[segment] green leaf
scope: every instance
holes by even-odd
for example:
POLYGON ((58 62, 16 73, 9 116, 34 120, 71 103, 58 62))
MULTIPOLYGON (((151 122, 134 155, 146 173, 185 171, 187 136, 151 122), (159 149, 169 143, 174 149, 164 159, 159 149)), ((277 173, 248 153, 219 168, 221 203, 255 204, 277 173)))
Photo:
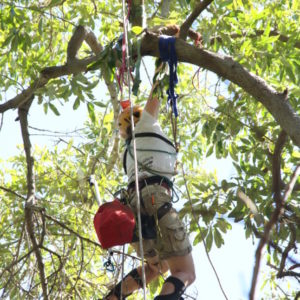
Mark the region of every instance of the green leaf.
POLYGON ((17 34, 15 34, 11 42, 11 51, 17 51, 19 42, 19 39, 17 34))
POLYGON ((41 36, 43 33, 43 19, 41 16, 38 24, 38 31, 41 36))
POLYGON ((96 120, 94 109, 94 105, 90 102, 88 102, 87 105, 89 116, 92 122, 95 123, 95 118, 96 120))
POLYGON ((291 61, 285 60, 286 67, 286 71, 290 79, 291 81, 292 79, 292 82, 296 84, 295 69, 291 63, 289 62, 291 61))
POLYGON ((210 229, 208 234, 206 238, 206 250, 209 252, 210 251, 212 246, 213 238, 212 230, 210 229))
POLYGON ((213 153, 214 145, 211 145, 208 150, 206 154, 206 157, 208 157, 213 153))
POLYGON ((73 105, 73 110, 76 110, 80 105, 80 99, 81 98, 77 97, 73 105))
POLYGON ((60 3, 64 1, 61 0, 52 0, 49 5, 49 7, 56 6, 54 5, 62 4, 60 3))
POLYGON ((224 243, 224 242, 223 238, 221 234, 217 228, 215 228, 214 231, 214 240, 217 247, 220 248, 224 243))
POLYGON ((92 103, 94 103, 94 104, 100 107, 101 107, 105 108, 107 105, 101 102, 97 101, 96 101, 92 103))
POLYGON ((217 225, 223 233, 226 233, 228 229, 232 229, 230 228, 232 227, 230 223, 226 222, 223 218, 219 218, 217 222, 217 225))
POLYGON ((47 114, 48 110, 48 103, 44 103, 43 105, 44 113, 47 114))
POLYGON ((224 7, 229 5, 232 4, 233 0, 229 0, 225 1, 221 1, 219 5, 219 7, 224 7))
POLYGON ((1 48, 2 47, 3 48, 9 44, 10 44, 12 40, 15 35, 13 33, 9 35, 2 44, 1 48))
POLYGON ((49 102, 49 106, 52 111, 53 111, 55 115, 59 116, 60 114, 55 105, 49 102))

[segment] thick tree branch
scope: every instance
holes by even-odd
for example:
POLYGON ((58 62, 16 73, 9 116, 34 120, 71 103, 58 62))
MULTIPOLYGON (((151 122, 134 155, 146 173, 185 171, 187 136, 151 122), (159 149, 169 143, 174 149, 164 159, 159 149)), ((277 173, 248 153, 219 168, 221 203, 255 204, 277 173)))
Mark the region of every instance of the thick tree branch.
POLYGON ((196 19, 201 13, 201 12, 209 6, 213 0, 203 0, 197 5, 193 11, 189 16, 184 22, 181 26, 180 29, 179 38, 185 41, 188 34, 188 31, 191 26, 196 19))
POLYGON ((145 27, 146 25, 145 19, 145 15, 144 0, 132 0, 132 5, 129 17, 130 22, 132 26, 136 26, 145 27))
MULTIPOLYGON (((155 33, 159 35, 177 36, 178 36, 179 32, 180 32, 180 28, 178 25, 172 24, 173 25, 163 26, 156 26, 146 31, 149 31, 147 32, 155 33)), ((194 41, 201 42, 202 42, 202 36, 197 32, 191 29, 188 29, 188 31, 187 36, 194 41)))
POLYGON ((80 48, 85 38, 86 32, 85 28, 82 26, 78 26, 75 31, 70 40, 68 44, 67 51, 67 61, 71 61, 75 59, 80 48))
MULTIPOLYGON (((261 78, 251 73, 241 65, 234 61, 232 57, 220 55, 206 50, 200 49, 187 43, 180 39, 176 39, 176 46, 177 57, 179 61, 193 64, 213 72, 219 76, 236 84, 242 88, 257 100, 263 104, 282 128, 282 129, 286 131, 296 145, 300 147, 300 118, 286 99, 286 93, 279 93, 270 86, 261 78)), ((147 55, 159 57, 158 41, 159 37, 154 34, 147 32, 143 38, 141 48, 141 52, 143 56, 147 55)))
POLYGON ((281 161, 281 153, 284 145, 287 139, 286 132, 282 131, 279 136, 278 140, 275 146, 273 157, 273 173, 272 171, 273 179, 273 190, 276 207, 270 218, 269 222, 265 226, 264 234, 259 243, 255 254, 256 258, 252 279, 251 288, 249 296, 249 300, 254 300, 257 281, 258 276, 259 272, 262 251, 266 243, 268 242, 271 230, 274 225, 278 220, 279 216, 283 213, 283 203, 280 191, 280 183, 281 179, 280 175, 281 161))
POLYGON ((33 173, 34 165, 34 161, 31 150, 31 144, 29 136, 28 127, 28 122, 27 117, 29 109, 32 103, 34 97, 31 97, 28 102, 22 105, 18 110, 21 127, 23 141, 26 158, 27 166, 27 197, 25 207, 25 216, 26 228, 30 238, 37 261, 41 284, 42 285, 43 297, 46 300, 48 299, 48 290, 44 267, 43 259, 36 238, 34 230, 33 217, 33 212, 32 208, 36 203, 35 195, 35 191, 34 172, 33 173))

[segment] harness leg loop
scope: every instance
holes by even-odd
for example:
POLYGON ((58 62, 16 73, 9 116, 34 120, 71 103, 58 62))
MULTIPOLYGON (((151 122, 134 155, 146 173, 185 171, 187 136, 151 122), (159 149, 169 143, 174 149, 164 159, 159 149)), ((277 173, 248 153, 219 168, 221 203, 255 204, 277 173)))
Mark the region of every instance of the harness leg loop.
POLYGON ((174 292, 170 294, 164 295, 160 295, 155 297, 154 300, 182 300, 184 299, 180 296, 184 293, 185 290, 185 286, 183 282, 179 279, 173 276, 169 276, 166 280, 165 283, 168 282, 173 284, 175 288, 174 292))
POLYGON ((128 276, 131 276, 135 281, 138 285, 139 287, 143 288, 143 283, 142 279, 139 274, 136 268, 135 268, 124 277, 109 293, 103 300, 105 300, 109 299, 109 297, 113 295, 117 297, 118 299, 119 300, 125 300, 129 295, 130 297, 131 293, 126 295, 121 295, 121 285, 128 276))

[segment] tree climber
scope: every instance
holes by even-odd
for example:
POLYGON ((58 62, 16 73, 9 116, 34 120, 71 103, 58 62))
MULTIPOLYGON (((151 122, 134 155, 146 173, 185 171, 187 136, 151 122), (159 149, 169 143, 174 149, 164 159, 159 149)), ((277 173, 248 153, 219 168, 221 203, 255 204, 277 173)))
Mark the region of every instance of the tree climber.
MULTIPOLYGON (((176 211, 172 206, 172 184, 170 180, 174 174, 174 169, 176 158, 176 149, 164 134, 157 120, 159 111, 159 99, 152 95, 155 84, 146 103, 144 110, 139 106, 133 107, 137 155, 141 213, 150 216, 154 216, 155 222, 152 227, 156 227, 156 239, 143 239, 143 248, 146 261, 145 269, 146 285, 161 274, 170 271, 171 275, 166 279, 159 296, 154 297, 155 300, 169 300, 184 299, 181 297, 186 287, 195 281, 195 270, 191 252, 192 248, 183 224, 176 211)), ((119 128, 121 137, 126 140, 127 148, 124 154, 124 169, 128 176, 128 201, 132 210, 137 214, 137 198, 135 188, 135 174, 134 161, 132 153, 130 111, 129 107, 122 111, 119 117, 119 128)), ((109 300, 124 299, 134 291, 143 286, 142 277, 142 267, 140 266, 127 274, 124 279, 117 284, 104 299, 109 300)), ((131 243, 139 256, 140 253, 139 242, 131 243)))

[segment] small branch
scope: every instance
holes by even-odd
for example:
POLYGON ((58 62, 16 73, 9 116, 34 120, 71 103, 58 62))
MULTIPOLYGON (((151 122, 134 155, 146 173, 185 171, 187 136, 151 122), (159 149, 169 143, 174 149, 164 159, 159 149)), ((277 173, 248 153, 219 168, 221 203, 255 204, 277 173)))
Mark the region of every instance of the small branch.
POLYGON ((297 264, 296 264, 290 267, 288 270, 292 270, 300 267, 300 263, 299 263, 297 264))
POLYGON ((21 106, 18 111, 19 118, 20 122, 23 141, 27 165, 27 198, 26 205, 32 204, 32 205, 36 203, 29 203, 29 199, 33 200, 35 192, 34 175, 33 169, 34 167, 34 160, 32 155, 30 137, 29 139, 28 122, 27 117, 29 109, 33 101, 34 97, 35 96, 32 96, 27 103, 21 106))
POLYGON ((0 105, 0 113, 2 113, 10 109, 14 109, 19 107, 31 98, 35 90, 44 86, 48 81, 49 80, 42 76, 41 75, 38 79, 33 82, 29 87, 13 98, 4 103, 0 105))
POLYGON ((280 184, 281 182, 281 153, 284 145, 287 139, 287 135, 286 132, 282 131, 279 135, 277 142, 275 146, 273 157, 272 170, 272 177, 273 175, 272 182, 272 192, 274 193, 274 197, 276 205, 276 208, 280 208, 281 210, 283 199, 281 196, 280 184))
POLYGON ((179 38, 186 40, 186 36, 187 38, 189 28, 191 27, 193 23, 203 10, 207 8, 213 1, 214 0, 203 0, 197 5, 193 11, 189 16, 184 22, 181 26, 180 29, 179 38))
POLYGON ((292 271, 284 271, 286 272, 282 272, 279 278, 282 278, 288 276, 300 278, 300 273, 299 273, 292 271))
MULTIPOLYGON (((242 32, 242 34, 234 33, 230 33, 229 36, 234 39, 237 38, 245 37, 254 38, 258 37, 264 34, 265 31, 263 30, 257 30, 256 29, 255 34, 247 35, 247 33, 246 32, 242 32)), ((279 40, 282 42, 288 42, 290 38, 286 36, 281 34, 277 31, 275 30, 271 30, 269 34, 270 38, 272 36, 279 36, 278 40, 279 40)), ((210 43, 211 45, 215 43, 217 41, 221 43, 222 41, 222 37, 218 36, 216 36, 210 39, 210 43)), ((294 46, 299 49, 300 49, 300 41, 295 41, 294 46)))
POLYGON ((285 191, 283 197, 283 201, 285 202, 288 198, 292 192, 295 185, 297 181, 297 179, 300 173, 300 163, 295 169, 288 185, 286 186, 285 191))
POLYGON ((4 190, 5 192, 10 193, 19 198, 23 200, 26 200, 26 198, 12 190, 4 187, 2 186, 0 186, 0 189, 4 190))
POLYGON ((17 260, 14 261, 6 267, 4 268, 0 275, 0 279, 7 270, 8 272, 11 271, 11 270, 13 267, 24 259, 30 256, 30 255, 34 250, 35 249, 30 249, 32 250, 28 250, 30 251, 24 255, 17 260))
POLYGON ((283 253, 282 256, 278 272, 277 277, 278 278, 282 278, 284 273, 283 271, 285 266, 286 258, 288 257, 288 253, 295 247, 296 235, 296 230, 292 224, 289 225, 289 226, 291 233, 291 237, 288 244, 283 253))
MULTIPOLYGON (((281 254, 283 254, 284 251, 274 242, 271 240, 268 241, 268 246, 271 247, 281 254)), ((252 228, 254 234, 256 238, 261 239, 263 238, 263 234, 258 231, 257 230, 253 225, 252 228)), ((297 261, 296 261, 291 257, 288 256, 287 258, 290 262, 295 264, 296 265, 297 265, 297 261)))
POLYGON ((273 190, 276 207, 270 218, 269 222, 266 224, 264 234, 260 241, 255 254, 256 260, 253 273, 252 280, 251 288, 249 296, 249 300, 254 300, 257 281, 260 265, 262 251, 265 245, 269 239, 270 232, 273 226, 278 220, 279 216, 283 213, 283 203, 280 191, 280 187, 281 177, 280 173, 281 163, 281 153, 284 145, 287 139, 287 135, 283 130, 279 135, 275 148, 273 156, 273 172, 272 170, 273 177, 273 185, 272 190, 273 190))
POLYGON ((82 240, 94 245, 94 246, 99 247, 101 248, 100 244, 97 243, 93 241, 88 238, 82 236, 78 233, 73 230, 67 226, 62 222, 58 220, 57 220, 51 216, 50 215, 44 214, 46 218, 54 222, 60 226, 76 236, 82 240))

